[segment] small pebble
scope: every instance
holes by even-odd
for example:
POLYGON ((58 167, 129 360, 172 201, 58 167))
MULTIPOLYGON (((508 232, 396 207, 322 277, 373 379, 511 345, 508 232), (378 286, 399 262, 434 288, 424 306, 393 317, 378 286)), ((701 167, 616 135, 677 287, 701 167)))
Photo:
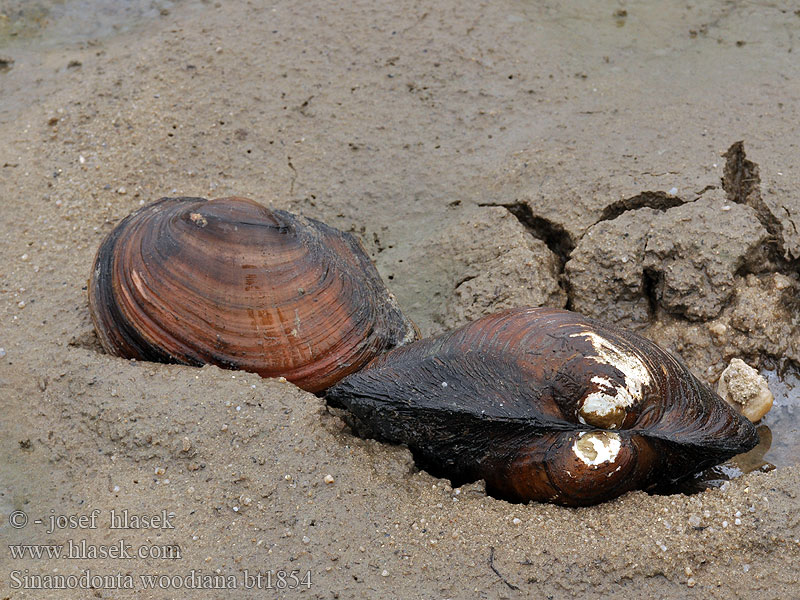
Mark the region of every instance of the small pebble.
POLYGON ((121 195, 125 195, 126 193, 126 189, 124 186, 118 188, 117 193, 121 195))
POLYGON ((334 483, 335 479, 334 478, 331 474, 326 474, 323 479, 323 480, 326 484, 330 484, 334 483))
POLYGON ((2 358, 6 356, 6 351, 4 348, 0 347, 0 358, 2 358))
POLYGON ((724 400, 752 422, 757 422, 770 410, 773 404, 773 396, 764 377, 754 369, 738 358, 734 358, 723 372, 719 379, 717 392, 724 400))
POLYGON ((520 525, 522 521, 519 518, 515 517, 514 519, 513 517, 512 523, 515 525, 520 525))
POLYGON ((308 536, 303 536, 302 541, 303 544, 309 544, 311 540, 310 539, 308 536))
POLYGON ((783 275, 779 274, 775 274, 774 279, 774 285, 776 290, 782 290, 791 287, 793 284, 793 280, 783 275))
POLYGON ((709 331, 716 336, 720 336, 724 335, 727 331, 727 327, 725 324, 717 322, 718 323, 713 323, 708 326, 709 331))
POLYGON ((668 193, 673 196, 677 194, 678 192, 678 188, 676 187, 672 187, 669 191, 668 193))
POLYGON ((159 466, 154 469, 155 474, 158 475, 164 475, 166 470, 164 467, 159 466))
POLYGON ((382 577, 388 577, 389 575, 389 574, 388 570, 383 570, 381 574, 382 577))
POLYGON ((692 586, 693 588, 696 584, 695 578, 691 577, 687 579, 686 585, 691 588, 692 586))

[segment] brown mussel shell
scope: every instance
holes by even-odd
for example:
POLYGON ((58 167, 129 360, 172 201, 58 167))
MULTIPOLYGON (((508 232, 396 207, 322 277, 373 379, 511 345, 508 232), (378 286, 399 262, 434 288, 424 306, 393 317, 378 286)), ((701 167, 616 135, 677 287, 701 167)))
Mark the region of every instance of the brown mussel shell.
POLYGON ((407 444, 421 466, 457 482, 484 479, 491 494, 515 501, 549 501, 566 505, 589 505, 609 499, 633 489, 647 489, 673 482, 754 447, 758 440, 755 428, 690 373, 687 366, 649 340, 560 309, 523 308, 493 314, 435 338, 422 340, 389 352, 326 391, 328 403, 349 409, 358 433, 385 441, 407 444))
POLYGON ((99 339, 108 353, 128 358, 195 365, 211 364, 254 372, 265 377, 283 376, 309 392, 321 391, 382 353, 417 337, 415 326, 405 318, 356 238, 317 221, 266 207, 247 199, 164 198, 129 215, 106 238, 98 250, 89 285, 89 306, 99 339))

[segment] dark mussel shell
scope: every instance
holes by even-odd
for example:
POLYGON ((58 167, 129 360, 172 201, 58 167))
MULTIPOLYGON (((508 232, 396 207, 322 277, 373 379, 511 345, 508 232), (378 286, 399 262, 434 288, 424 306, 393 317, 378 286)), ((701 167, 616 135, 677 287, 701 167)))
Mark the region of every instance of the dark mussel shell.
POLYGON ((164 198, 129 215, 109 234, 98 250, 89 286, 89 306, 102 345, 109 353, 128 358, 195 365, 211 364, 254 372, 265 377, 283 376, 308 391, 321 391, 383 352, 416 338, 415 326, 403 316, 357 239, 322 223, 279 210, 271 210, 249 199, 164 198))
POLYGON ((589 505, 609 499, 633 489, 647 489, 673 482, 756 446, 758 439, 755 428, 689 372, 685 365, 649 340, 560 309, 523 308, 493 314, 435 338, 422 340, 383 355, 361 371, 344 379, 325 393, 330 405, 347 407, 360 434, 387 441, 408 444, 421 466, 457 482, 484 479, 491 494, 516 501, 549 501, 566 505, 589 505))

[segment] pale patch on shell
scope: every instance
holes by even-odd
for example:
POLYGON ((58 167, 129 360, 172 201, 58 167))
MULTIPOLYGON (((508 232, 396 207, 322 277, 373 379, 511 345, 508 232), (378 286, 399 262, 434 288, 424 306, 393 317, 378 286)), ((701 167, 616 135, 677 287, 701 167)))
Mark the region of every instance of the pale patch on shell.
POLYGON ((643 387, 651 384, 651 378, 646 366, 640 358, 619 348, 603 337, 591 331, 570 334, 570 337, 586 337, 594 349, 597 355, 585 357, 598 363, 611 365, 623 374, 625 382, 624 387, 600 376, 594 377, 590 380, 600 388, 586 396, 579 411, 579 421, 600 427, 613 429, 619 427, 624 419, 626 409, 642 401, 643 387))
POLYGON ((207 220, 202 214, 194 212, 190 214, 190 219, 193 223, 199 227, 204 228, 207 224, 207 220))
POLYGON ((132 282, 144 300, 150 300, 149 293, 148 295, 147 289, 139 274, 137 270, 131 270, 130 274, 132 282))
POLYGON ((597 432, 584 432, 579 434, 572 447, 573 453, 583 462, 589 466, 593 466, 608 462, 614 462, 619 454, 621 447, 621 439, 619 435, 612 432, 599 431, 597 432))

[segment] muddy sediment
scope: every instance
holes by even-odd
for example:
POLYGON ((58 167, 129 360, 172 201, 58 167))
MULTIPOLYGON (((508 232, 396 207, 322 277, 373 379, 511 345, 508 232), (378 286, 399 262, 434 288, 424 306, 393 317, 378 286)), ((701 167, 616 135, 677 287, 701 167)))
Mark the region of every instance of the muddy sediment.
MULTIPOLYGON (((136 591, 96 589, 96 597, 135 597, 142 575, 222 574, 240 584, 231 597, 263 597, 264 590, 244 589, 245 573, 310 572, 311 585, 281 592, 323 598, 574 597, 586 595, 675 598, 793 597, 799 594, 798 465, 754 472, 701 494, 657 496, 636 492, 600 506, 578 509, 508 503, 487 496, 479 482, 459 488, 417 469, 408 450, 358 438, 319 399, 290 385, 244 373, 126 361, 103 354, 94 337, 85 294, 90 265, 102 237, 127 213, 162 196, 246 196, 358 234, 401 306, 428 336, 504 307, 526 304, 566 307, 636 330, 677 354, 703 379, 713 384, 732 357, 769 370, 772 385, 800 362, 798 261, 800 257, 800 156, 796 150, 800 103, 791 83, 799 77, 795 45, 800 19, 791 9, 712 2, 696 7, 608 3, 547 6, 512 1, 461 7, 450 2, 373 4, 172 2, 129 31, 37 44, 36 33, 4 40, 0 52, 0 249, 0 397, 3 403, 0 443, 0 538, 7 544, 126 543, 139 547, 181 546, 181 558, 44 560, 1 555, 0 592, 11 598, 85 598, 84 590, 20 590, 10 573, 115 574, 135 577, 136 591), (171 528, 108 528, 111 510, 172 515, 171 528), (98 512, 98 528, 46 530, 49 515, 85 515, 98 512), (14 529, 7 520, 13 510, 29 514, 28 526, 14 529)), ((178 578, 150 597, 200 596, 202 592, 177 590, 178 578)), ((788 431, 794 431, 791 391, 780 412, 788 431)), ((792 451, 791 441, 774 433, 772 445, 792 451)))

